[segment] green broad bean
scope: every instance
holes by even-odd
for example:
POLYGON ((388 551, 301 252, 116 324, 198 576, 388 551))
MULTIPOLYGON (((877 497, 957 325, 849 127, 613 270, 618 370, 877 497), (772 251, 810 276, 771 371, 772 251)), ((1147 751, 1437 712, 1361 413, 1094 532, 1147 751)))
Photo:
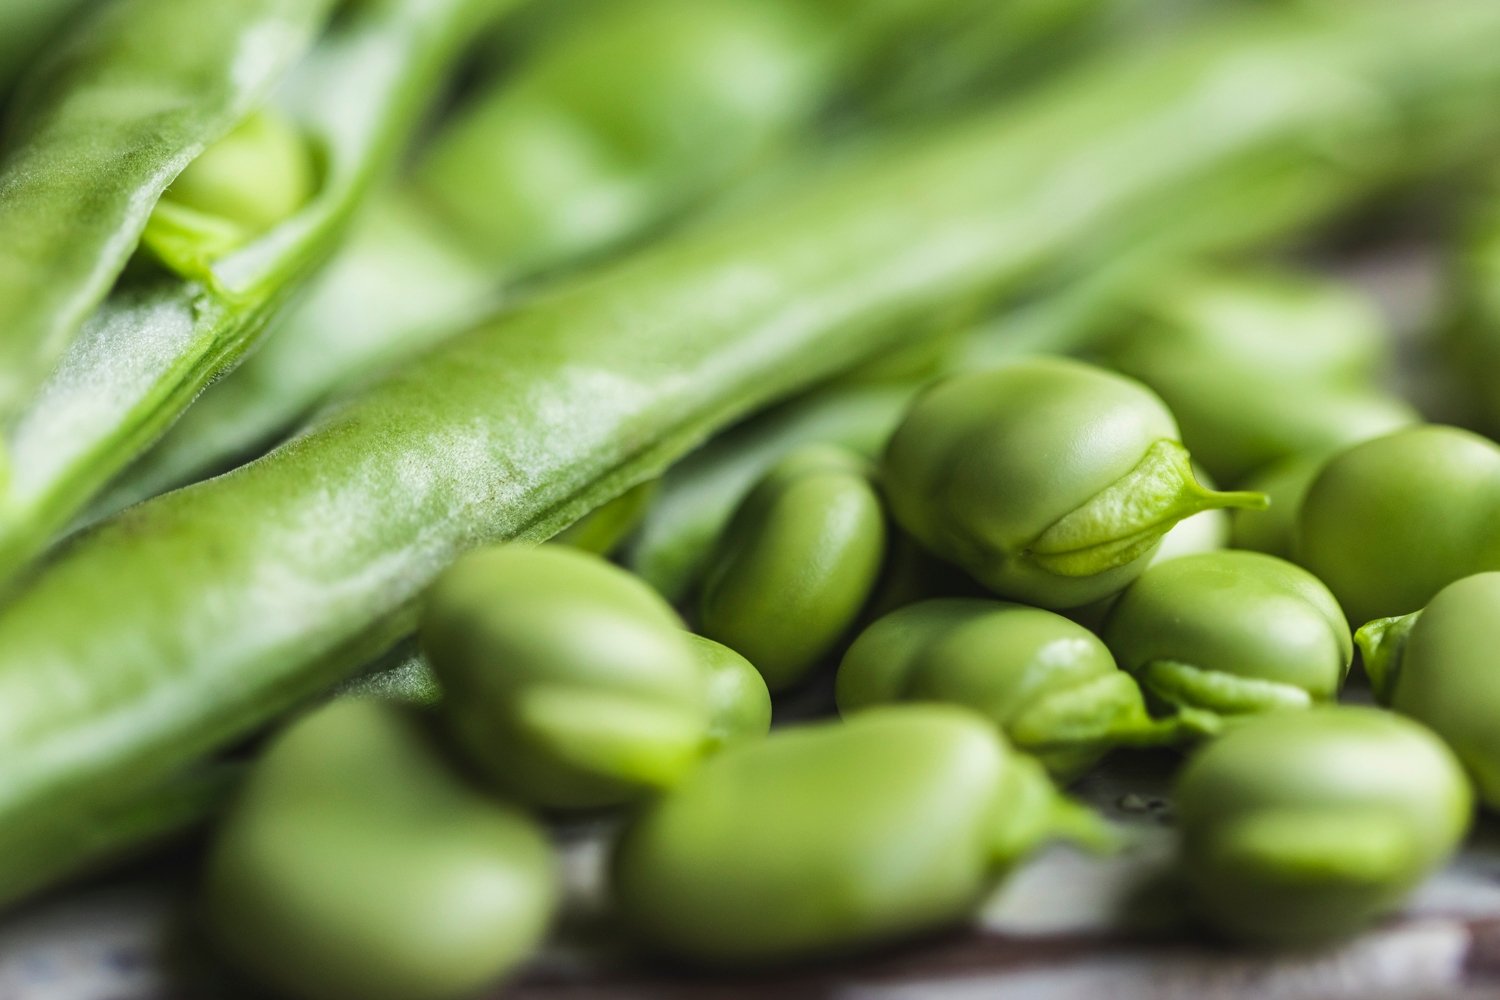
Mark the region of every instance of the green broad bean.
MULTIPOLYGON (((611 881, 620 924, 654 950, 696 965, 747 968, 824 957, 958 923, 971 913, 998 875, 1056 829, 1068 808, 1033 761, 1010 750, 988 720, 963 708, 929 705, 873 708, 847 720, 799 726, 718 755, 673 790, 645 807, 624 831, 613 858, 611 881)), ((1064 820, 1087 828, 1092 816, 1064 820)))
POLYGON ((769 691, 759 671, 745 658, 730 648, 703 636, 689 633, 688 639, 701 666, 707 675, 710 722, 707 739, 714 750, 765 736, 769 732, 772 719, 772 705, 769 691))
POLYGON ((857 456, 832 446, 809 446, 791 453, 771 468, 743 500, 724 531, 706 567, 699 609, 701 632, 743 654, 762 673, 773 693, 800 683, 854 623, 877 582, 885 553, 885 517, 865 462, 857 456))
POLYGON ((1149 698, 1197 719, 1206 726, 1247 714, 1306 707, 1335 698, 1352 661, 1353 643, 1345 618, 1331 592, 1310 573, 1286 561, 1259 553, 1229 550, 1181 557, 1149 568, 1119 596, 1106 618, 1101 635, 1122 669, 1136 677, 1149 698))
POLYGON ((295 214, 313 196, 317 182, 312 150, 295 126, 272 111, 262 110, 250 115, 233 131, 194 159, 163 193, 141 235, 141 246, 182 275, 211 278, 214 263, 295 214))
POLYGON ((1176 782, 1175 799, 1186 877, 1202 914, 1227 938, 1258 945, 1307 948, 1355 933, 1400 906, 1408 894, 1451 856, 1469 829, 1473 794, 1454 755, 1425 728, 1391 713, 1367 707, 1325 706, 1302 712, 1261 716, 1225 733, 1191 758, 1176 782))
POLYGON ((889 441, 882 464, 882 481, 894 519, 933 553, 960 566, 1000 596, 1052 608, 1078 607, 1118 592, 1146 567, 1163 535, 1182 519, 1211 508, 1263 505, 1260 494, 1212 492, 1196 482, 1170 413, 1154 394, 1134 381, 1073 360, 1041 358, 1018 361, 986 372, 949 378, 919 396, 889 441))
POLYGON ((1379 702, 1428 726, 1451 747, 1474 781, 1481 801, 1490 809, 1500 809, 1500 729, 1495 723, 1500 706, 1500 665, 1495 658, 1500 634, 1500 572, 1485 572, 1466 577, 1444 587, 1423 609, 1404 616, 1371 621, 1355 633, 1363 654, 1363 665, 1379 702))
MULTIPOLYGON (((758 212, 683 232, 528 302, 458 337, 328 411, 288 444, 229 474, 141 504, 79 536, 0 605, 0 906, 75 868, 96 815, 122 805, 334 684, 410 632, 421 593, 462 552, 503 540, 541 542, 748 414, 902 345, 917 321, 960 301, 996 301, 1116 232, 1169 213, 1219 225, 1225 212, 1245 214, 1244 184, 1271 183, 1313 215, 1330 211, 1383 184, 1471 156, 1497 120, 1487 110, 1500 93, 1500 6, 1485 0, 1452 0, 1441 19, 1414 5, 1348 5, 1309 20, 1299 8, 1270 8, 1170 37, 1150 52, 1115 52, 1036 91, 1022 105, 954 120, 929 135, 878 140, 823 178, 790 184, 758 212), (1328 156, 1328 135, 1360 135, 1360 156, 1328 156), (1079 201, 1079 174, 1059 166, 1086 164, 1090 198, 1079 201)), ((406 25, 380 51, 426 36, 406 25)), ((334 102, 345 116, 372 110, 371 101, 334 102)), ((345 28, 384 4, 351 6, 345 28)))
POLYGON ((847 715, 872 706, 901 701, 952 703, 972 708, 993 722, 1015 746, 1037 758, 1058 780, 1071 780, 1090 768, 1113 746, 1167 743, 1180 737, 1176 724, 1150 718, 1135 679, 1118 668, 1107 647, 1087 629, 1053 612, 993 600, 950 598, 921 601, 885 615, 862 632, 841 660, 835 693, 840 711, 847 715))
POLYGON ((874 460, 918 387, 909 381, 841 382, 787 402, 725 432, 672 467, 662 478, 660 489, 646 513, 640 531, 623 552, 624 563, 674 603, 684 601, 701 578, 705 561, 740 503, 771 466, 794 449, 813 444, 833 444, 874 460))
POLYGON ((1423 608, 1444 586, 1462 577, 1500 567, 1500 448, 1485 438, 1457 428, 1430 425, 1407 429, 1348 448, 1329 459, 1309 486, 1297 519, 1297 560, 1327 584, 1353 623, 1404 614, 1423 608))
POLYGON ((420 641, 444 694, 440 713, 456 741, 485 776, 504 792, 543 808, 573 809, 616 805, 677 783, 707 751, 711 721, 708 677, 675 612, 648 586, 598 557, 561 547, 503 546, 468 554, 440 576, 427 597, 420 630, 420 641))
POLYGON ((1256 551, 1288 560, 1295 559, 1297 522, 1303 500, 1313 480, 1321 470, 1329 456, 1324 453, 1292 456, 1257 472, 1244 482, 1245 488, 1264 493, 1271 501, 1265 511, 1238 510, 1231 513, 1230 545, 1234 548, 1256 551))
POLYGON ((556 862, 543 831, 528 816, 473 789, 452 770, 415 714, 377 702, 350 698, 328 705, 288 726, 259 758, 211 845, 202 891, 207 934, 227 958, 279 992, 303 1000, 445 1000, 477 991, 514 969, 536 949, 558 906, 560 891, 556 862))

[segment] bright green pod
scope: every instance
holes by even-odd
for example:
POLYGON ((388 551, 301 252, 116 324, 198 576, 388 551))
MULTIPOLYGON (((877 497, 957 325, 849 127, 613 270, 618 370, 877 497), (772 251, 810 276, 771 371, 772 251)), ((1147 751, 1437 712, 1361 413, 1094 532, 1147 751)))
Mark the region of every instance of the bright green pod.
POLYGON ((964 708, 928 705, 873 708, 846 721, 798 726, 716 756, 675 789, 647 806, 628 826, 613 857, 612 884, 621 925, 658 952, 696 965, 750 968, 839 954, 960 922, 973 911, 998 874, 1064 823, 1088 827, 1091 820, 1059 797, 1035 762, 1010 750, 990 722, 964 708))
POLYGON ((1328 459, 1327 454, 1316 453, 1293 456, 1258 471, 1244 482, 1245 488, 1266 494, 1270 504, 1266 510, 1238 510, 1231 513, 1230 544, 1233 548, 1251 550, 1286 559, 1295 559, 1297 522, 1301 505, 1312 482, 1328 459))
POLYGON ((419 639, 444 692, 441 714, 452 735, 476 765, 500 789, 536 806, 569 809, 611 806, 676 783, 708 749, 710 720, 708 678, 674 611, 648 586, 598 557, 559 546, 532 547, 499 546, 467 555, 442 574, 427 597, 419 639))
POLYGON ((1176 782, 1175 799, 1185 873, 1201 912, 1222 935, 1241 942, 1282 947, 1312 947, 1356 932, 1400 906, 1411 890, 1449 858, 1469 828, 1473 795, 1456 758, 1429 730, 1399 716, 1368 707, 1326 706, 1303 712, 1262 716, 1235 728, 1194 755, 1176 782))
POLYGON ((1162 397, 1176 418, 1188 451, 1217 479, 1237 483, 1254 470, 1293 455, 1335 449, 1419 420, 1411 406, 1378 388, 1378 377, 1389 364, 1389 341, 1374 305, 1341 283, 1299 275, 1269 272, 1234 274, 1189 273, 1151 284, 1127 304, 1124 329, 1101 344, 1098 354, 1112 368, 1143 382, 1162 397))
POLYGON ((1481 801, 1491 809, 1500 808, 1500 679, 1500 663, 1496 657, 1500 636, 1500 572, 1486 572, 1464 578, 1443 588, 1424 609, 1401 617, 1374 620, 1361 627, 1356 635, 1375 694, 1383 704, 1430 727, 1452 748, 1474 781, 1481 801))
POLYGON ((1058 780, 1071 780, 1089 768, 1116 744, 1148 745, 1171 742, 1180 735, 1176 723, 1151 719, 1136 681, 1118 668, 1106 646, 1086 628, 1050 611, 986 599, 940 598, 912 604, 886 615, 864 630, 851 646, 840 664, 835 691, 840 711, 846 715, 869 706, 904 701, 949 703, 971 707, 992 721, 1014 745, 1036 757, 1058 780))
POLYGON ((1239 370, 1244 376, 1332 384, 1368 384, 1377 380, 1390 364, 1390 342, 1379 311, 1365 296, 1346 284, 1298 273, 1245 271, 1239 272, 1187 272, 1158 279, 1133 298, 1129 327, 1101 346, 1110 363, 1129 373, 1169 370, 1184 361, 1207 362, 1239 370))
POLYGON ((702 633, 744 654, 761 672, 772 691, 783 690, 803 680, 854 623, 878 579, 885 552, 885 517, 866 464, 858 456, 833 446, 813 445, 797 450, 774 465, 744 499, 724 531, 705 572, 699 616, 702 633))
POLYGON ((1430 425, 1407 429, 1351 447, 1330 459, 1310 485, 1298 515, 1297 559, 1328 585, 1351 620, 1357 623, 1414 612, 1426 605, 1447 584, 1475 573, 1500 569, 1500 448, 1485 438, 1457 428, 1430 425))
POLYGON ((1330 591, 1310 573, 1286 561, 1259 553, 1229 550, 1182 557, 1151 567, 1118 597, 1105 622, 1101 635, 1123 670, 1132 673, 1152 700, 1193 716, 1202 726, 1216 728, 1216 720, 1284 709, 1303 708, 1335 698, 1352 660, 1353 642, 1342 611, 1330 591))
POLYGON ((1181 520, 1206 509, 1263 505, 1260 494, 1211 492, 1196 481, 1170 412, 1152 392, 1134 381, 1096 367, 1064 359, 1038 358, 1014 362, 990 371, 950 378, 919 396, 887 446, 882 471, 885 492, 895 520, 937 556, 957 564, 1002 597, 1051 608, 1079 607, 1119 591, 1145 568, 1163 535, 1181 520))
POLYGON ((203 910, 211 940, 226 957, 284 995, 302 1000, 445 1000, 475 992, 523 963, 537 947, 557 907, 560 893, 555 861, 544 833, 529 817, 469 786, 443 758, 419 719, 408 711, 369 700, 339 700, 288 726, 259 758, 211 846, 203 888, 203 910))

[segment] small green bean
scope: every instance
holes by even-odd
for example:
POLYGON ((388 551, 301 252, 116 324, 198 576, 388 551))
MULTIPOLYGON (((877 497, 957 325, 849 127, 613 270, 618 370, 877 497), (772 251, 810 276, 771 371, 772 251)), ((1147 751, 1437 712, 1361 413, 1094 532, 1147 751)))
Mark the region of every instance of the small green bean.
POLYGON ((854 642, 839 667, 836 692, 840 711, 846 714, 871 706, 897 701, 926 701, 967 705, 991 720, 1015 746, 1032 754, 1057 778, 1070 781, 1096 763, 1112 746, 1169 743, 1181 735, 1175 722, 1153 720, 1147 713, 1140 689, 1130 675, 1119 670, 1106 646, 1088 630, 1053 612, 992 600, 954 598, 923 601, 890 613, 867 628, 854 642))
POLYGON ((1500 664, 1495 657, 1500 645, 1500 573, 1488 572, 1465 577, 1441 589, 1424 609, 1403 616, 1372 621, 1360 628, 1356 636, 1363 653, 1363 665, 1378 699, 1387 706, 1432 728, 1454 751, 1468 771, 1484 804, 1492 809, 1500 808, 1500 707, 1500 664))
POLYGON ((1353 623, 1410 613, 1423 607, 1446 585, 1467 575, 1500 568, 1500 446, 1473 433, 1445 426, 1419 426, 1350 447, 1330 458, 1310 484, 1297 518, 1297 559, 1327 584, 1353 623))
POLYGON ((1344 616, 1332 594, 1310 573, 1286 561, 1255 552, 1221 551, 1180 557, 1149 568, 1118 597, 1106 620, 1101 634, 1122 668, 1136 677, 1151 699, 1206 721, 1288 708, 1302 708, 1335 698, 1351 663, 1353 644, 1344 616))
POLYGON ((476 991, 514 968, 534 951, 552 918, 560 893, 555 861, 543 832, 522 812, 484 796, 457 776, 413 714, 375 701, 352 699, 334 702, 287 727, 259 758, 211 847, 203 889, 208 934, 225 955, 263 981, 300 1000, 443 1000, 476 991))
POLYGON ((708 677, 675 612, 648 586, 597 557, 563 547, 502 546, 469 554, 441 575, 428 596, 420 630, 421 642, 444 693, 440 712, 462 749, 497 787, 532 804, 554 808, 588 808, 618 804, 678 782, 708 749, 711 720, 708 677))
POLYGON ((810 446, 791 453, 770 469, 743 501, 731 519, 705 572, 699 619, 704 634, 737 650, 755 665, 774 692, 797 684, 851 627, 877 581, 885 551, 885 518, 865 463, 855 455, 830 446, 810 446))
POLYGON ((1176 782, 1175 798, 1187 878, 1203 914, 1224 936, 1254 944, 1307 948, 1354 933, 1396 908, 1419 882, 1439 867, 1456 850, 1471 822, 1472 793, 1457 760, 1429 730, 1391 713, 1365 707, 1327 706, 1303 712, 1263 716, 1247 722, 1214 741, 1192 758, 1176 782))

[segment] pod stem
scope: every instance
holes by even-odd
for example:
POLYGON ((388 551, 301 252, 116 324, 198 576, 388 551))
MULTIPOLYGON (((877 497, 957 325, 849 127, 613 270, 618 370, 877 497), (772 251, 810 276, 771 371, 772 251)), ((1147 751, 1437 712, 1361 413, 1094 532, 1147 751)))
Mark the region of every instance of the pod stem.
POLYGON ((1270 501, 1266 494, 1249 491, 1224 492, 1208 489, 1195 479, 1188 451, 1176 440, 1156 440, 1133 469, 1051 525, 1026 548, 1026 555, 1041 568, 1060 576, 1077 577, 1090 576, 1128 564, 1152 551, 1165 533, 1183 519, 1206 510, 1227 508, 1266 509, 1270 501))
POLYGON ((1366 623, 1355 632, 1355 641, 1360 650, 1363 668, 1379 701, 1389 704, 1400 675, 1405 649, 1412 630, 1422 612, 1420 610, 1405 615, 1376 619, 1366 623))

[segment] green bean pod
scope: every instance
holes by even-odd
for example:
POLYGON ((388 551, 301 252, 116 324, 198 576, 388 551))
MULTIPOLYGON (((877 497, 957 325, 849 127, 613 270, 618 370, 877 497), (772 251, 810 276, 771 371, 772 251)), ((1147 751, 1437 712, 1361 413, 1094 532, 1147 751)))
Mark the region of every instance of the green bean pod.
POLYGON ((1444 426, 1418 426, 1356 445, 1329 458, 1307 489, 1297 520, 1296 558, 1328 585, 1353 623, 1405 614, 1423 608, 1445 585, 1471 574, 1500 568, 1500 446, 1471 432, 1444 426))
MULTIPOLYGON (((94 293, 69 300, 83 329, 4 433, 9 476, 0 477, 0 582, 15 576, 115 474, 161 434, 215 376, 234 366, 337 243, 354 210, 409 136, 473 29, 512 0, 367 0, 348 6, 292 71, 268 112, 276 125, 249 125, 184 173, 183 197, 153 198, 172 176, 148 192, 136 186, 120 194, 141 217, 95 234, 119 245, 120 263, 141 244, 155 259, 130 268, 101 303, 114 269, 94 293), (271 189, 249 205, 235 201, 247 174, 271 189), (297 209, 265 231, 266 213, 294 204, 297 209), (316 165, 315 191, 306 192, 308 157, 316 165), (258 177, 280 163, 292 176, 258 177)), ((78 82, 51 81, 47 89, 64 108, 130 106, 117 94, 156 93, 140 61, 152 62, 163 37, 197 45, 197 32, 226 33, 229 10, 296 8, 296 22, 315 21, 329 4, 266 0, 205 4, 174 0, 116 0, 85 38, 114 31, 109 44, 129 47, 133 57, 109 74, 80 41, 78 82), (90 98, 92 88, 107 84, 107 93, 90 98)), ((93 268, 105 259, 88 242, 54 220, 45 230, 93 268)), ((60 193, 28 200, 23 214, 45 209, 59 218, 84 216, 101 225, 106 214, 77 213, 60 193)), ((283 38, 289 30, 277 21, 238 40, 251 54, 238 60, 263 72, 255 38, 283 38)), ((48 147, 38 137, 14 150, 10 162, 16 170, 48 147)), ((150 117, 157 127, 188 127, 194 116, 180 111, 150 117)), ((215 73, 229 72, 238 58, 208 45, 200 57, 216 59, 215 73)), ((65 309, 38 295, 23 307, 56 320, 65 309)), ((133 166, 105 165, 116 183, 131 177, 137 160, 123 156, 133 166)), ((48 257, 38 250, 28 255, 27 274, 48 257)), ((0 233, 12 226, 0 208, 0 233)), ((48 174, 73 177, 73 169, 48 174)))
POLYGON ((1133 674, 1153 701, 1192 715, 1211 730, 1221 720, 1257 713, 1306 707, 1335 698, 1352 661, 1353 642, 1341 609, 1329 590, 1308 572, 1288 562, 1259 553, 1230 550, 1186 556, 1151 567, 1125 589, 1110 610, 1101 634, 1122 669, 1133 674))
POLYGON ((259 105, 309 47, 334 6, 334 0, 234 0, 206 5, 188 0, 118 0, 85 17, 33 72, 11 117, 10 148, 0 169, 0 424, 6 429, 103 300, 133 253, 158 200, 176 176, 259 105))
POLYGON ((1186 876, 1201 911, 1219 933, 1236 941, 1286 948, 1311 948, 1355 933, 1400 906, 1417 884, 1441 866, 1459 846, 1471 822, 1472 793, 1457 760, 1429 730, 1396 715, 1366 707, 1326 706, 1303 712, 1272 715, 1251 720, 1212 742, 1192 758, 1175 783, 1175 800, 1186 876))
POLYGON ((1430 157, 1494 118, 1450 113, 1500 89, 1500 7, 1458 2, 1451 17, 1435 18, 1401 7, 1353 7, 1322 18, 1281 10, 1187 37, 1152 53, 1120 55, 1070 75, 1020 108, 967 118, 919 141, 890 139, 816 184, 795 184, 761 212, 693 230, 567 285, 453 341, 326 414, 302 435, 239 471, 140 505, 75 540, 0 609, 0 900, 10 900, 70 869, 98 811, 127 801, 336 682, 411 630, 420 593, 460 553, 499 540, 541 541, 666 466, 728 423, 914 337, 913 321, 971 295, 994 294, 1090 245, 1102 226, 1161 215, 1169 204, 1239 205, 1241 180, 1275 158, 1282 183, 1307 198, 1340 200, 1390 174, 1395 157, 1327 158, 1327 137, 1395 112, 1400 128, 1359 132, 1374 151, 1409 148, 1415 134, 1430 157), (1088 164, 1092 197, 1078 201, 1078 177, 1058 164, 1088 164))
POLYGON ((1115 746, 1168 744, 1191 734, 1178 720, 1155 720, 1148 714, 1140 688, 1129 674, 1118 669, 1107 647, 1088 630, 1055 613, 1021 605, 982 599, 942 598, 913 603, 875 621, 854 641, 839 666, 836 692, 840 711, 847 715, 871 706, 900 701, 952 703, 972 708, 991 720, 1013 745, 1037 758, 1058 780, 1070 781, 1086 771, 1115 746))
POLYGON ((471 788, 440 754, 416 715, 378 702, 354 699, 336 702, 302 718, 280 733, 256 763, 211 846, 202 892, 207 935, 228 958, 286 996, 309 1000, 443 1000, 488 986, 531 956, 551 921, 561 892, 555 861, 543 831, 526 815, 471 788))
POLYGON ((789 729, 713 758, 681 786, 647 806, 627 827, 613 857, 611 883, 621 925, 654 950, 693 964, 744 969, 837 955, 958 923, 971 914, 994 879, 1062 825, 1086 829, 1098 820, 1073 814, 1032 760, 1011 751, 986 719, 950 705, 873 708, 844 722, 813 724, 789 729))
POLYGON ((1294 455, 1330 451, 1419 421, 1410 405, 1378 387, 1378 378, 1390 364, 1388 341, 1373 305, 1341 284, 1289 274, 1252 272, 1235 274, 1180 274, 1154 282, 1124 305, 1123 328, 1097 350, 1105 364, 1146 384, 1161 396, 1177 419, 1185 446, 1216 480, 1238 483, 1250 472, 1294 455))
POLYGON ((950 378, 919 396, 890 440, 883 459, 882 479, 894 519, 933 553, 960 566, 1000 596, 1053 608, 1079 607, 1118 592, 1145 568, 1163 535, 1181 520, 1207 509, 1264 505, 1259 494, 1213 492, 1196 482, 1169 411, 1141 384, 1079 362, 1044 358, 1015 362, 988 372, 950 378))
POLYGON ((16 79, 39 58, 66 23, 84 7, 86 0, 11 0, 0 9, 0 107, 6 103, 16 79))
POLYGON ((851 627, 876 584, 885 553, 885 517, 866 464, 855 455, 829 446, 810 446, 789 454, 768 471, 735 511, 706 567, 698 619, 704 634, 740 652, 757 667, 774 693, 800 683, 851 627))
MULTIPOLYGON (((976 11, 972 0, 899 0, 882 15, 870 8, 832 14, 823 3, 722 0, 630 0, 559 18, 566 25, 540 29, 513 71, 497 74, 446 118, 404 182, 314 289, 309 301, 283 319, 265 345, 194 406, 97 507, 102 514, 200 477, 269 445, 326 397, 469 326, 519 284, 659 232, 723 189, 737 189, 767 158, 782 158, 783 147, 807 145, 815 118, 874 54, 911 41, 910 31, 926 25, 945 33, 970 23, 976 11)), ((1084 0, 1066 17, 1050 21, 1003 6, 989 18, 1030 29, 1020 37, 997 23, 983 37, 985 47, 1017 54, 1078 30, 1100 0, 1084 0)))
POLYGON ((444 694, 441 711, 445 722, 472 762, 501 790, 533 805, 552 808, 592 808, 618 804, 676 783, 706 753, 710 720, 708 680, 675 612, 649 587, 599 558, 563 547, 499 547, 472 553, 441 574, 426 600, 419 637, 444 694))
POLYGON ((1466 577, 1443 588, 1425 608, 1400 617, 1380 619, 1364 624, 1355 635, 1363 654, 1363 665, 1379 702, 1430 727, 1453 749, 1475 783, 1481 801, 1491 809, 1500 808, 1500 736, 1495 727, 1497 664, 1495 659, 1497 614, 1500 609, 1500 573, 1486 572, 1466 577))

